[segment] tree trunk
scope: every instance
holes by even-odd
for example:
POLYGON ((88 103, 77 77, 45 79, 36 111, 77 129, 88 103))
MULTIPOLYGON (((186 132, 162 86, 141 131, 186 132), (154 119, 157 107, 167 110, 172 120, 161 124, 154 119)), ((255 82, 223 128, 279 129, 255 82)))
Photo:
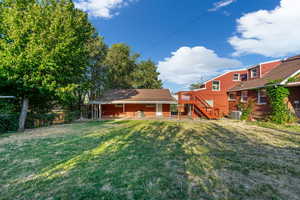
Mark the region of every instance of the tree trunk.
POLYGON ((23 98, 22 108, 21 113, 19 119, 19 127, 18 131, 22 132, 23 131, 25 130, 25 124, 27 116, 29 103, 29 99, 25 97, 26 98, 23 98))

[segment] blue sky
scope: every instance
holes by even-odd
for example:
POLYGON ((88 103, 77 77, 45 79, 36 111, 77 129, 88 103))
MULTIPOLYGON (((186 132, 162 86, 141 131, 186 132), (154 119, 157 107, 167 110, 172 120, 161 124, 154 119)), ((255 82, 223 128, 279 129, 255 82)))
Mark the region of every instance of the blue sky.
POLYGON ((76 6, 90 14, 90 19, 101 36, 105 37, 105 42, 110 45, 116 43, 126 43, 132 47, 133 51, 141 54, 143 59, 153 59, 157 64, 166 88, 170 88, 174 91, 183 90, 192 82, 204 80, 229 69, 236 69, 262 62, 276 59, 300 53, 300 46, 299 31, 290 31, 297 29, 294 27, 300 27, 299 0, 225 0, 221 1, 215 0, 90 0, 76 0, 76 6))

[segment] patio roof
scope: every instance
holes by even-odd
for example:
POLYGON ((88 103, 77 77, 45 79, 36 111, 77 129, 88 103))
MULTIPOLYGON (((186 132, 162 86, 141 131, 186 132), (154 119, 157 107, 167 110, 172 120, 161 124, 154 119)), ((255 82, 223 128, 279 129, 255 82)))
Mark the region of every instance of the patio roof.
POLYGON ((122 89, 120 90, 110 90, 106 92, 101 96, 103 97, 98 98, 95 100, 90 102, 90 104, 121 104, 125 103, 138 104, 154 104, 158 103, 165 104, 174 104, 176 103, 176 99, 172 96, 169 90, 170 89, 122 89))

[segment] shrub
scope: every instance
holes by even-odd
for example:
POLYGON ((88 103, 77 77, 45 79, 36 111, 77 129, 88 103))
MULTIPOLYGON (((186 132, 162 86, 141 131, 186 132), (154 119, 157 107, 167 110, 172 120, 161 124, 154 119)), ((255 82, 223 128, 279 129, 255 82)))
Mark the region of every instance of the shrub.
POLYGON ((0 133, 5 133, 11 131, 17 131, 18 127, 18 114, 0 114, 0 133))
POLYGON ((64 121, 67 123, 73 122, 74 121, 80 118, 80 111, 67 111, 66 110, 65 115, 64 121))
POLYGON ((52 125, 57 115, 58 114, 53 113, 41 114, 37 114, 29 113, 26 122, 26 128, 36 128, 41 127, 48 126, 52 125))
POLYGON ((283 86, 279 86, 277 85, 275 86, 271 86, 267 87, 267 93, 270 103, 272 110, 272 111, 269 117, 269 120, 275 123, 279 124, 290 123, 295 122, 296 118, 294 114, 290 111, 286 102, 284 101, 288 98, 289 94, 289 90, 283 86))
POLYGON ((238 108, 240 109, 242 113, 241 118, 241 120, 251 120, 252 116, 251 116, 253 111, 254 105, 254 101, 251 99, 249 99, 247 103, 240 103, 238 104, 238 108))

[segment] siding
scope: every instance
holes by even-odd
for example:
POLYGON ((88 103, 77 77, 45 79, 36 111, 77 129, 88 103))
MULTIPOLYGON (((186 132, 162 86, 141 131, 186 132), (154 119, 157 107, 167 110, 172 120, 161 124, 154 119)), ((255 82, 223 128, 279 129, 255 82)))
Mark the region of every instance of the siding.
POLYGON ((212 80, 207 82, 206 85, 206 89, 196 91, 192 92, 194 93, 202 98, 206 100, 213 100, 214 102, 214 107, 220 109, 220 114, 223 116, 227 116, 229 113, 229 106, 230 102, 228 101, 228 97, 227 90, 233 87, 237 84, 241 82, 242 81, 233 81, 233 76, 238 73, 238 74, 242 75, 243 74, 247 74, 247 70, 242 70, 244 71, 235 71, 227 73, 212 80), (220 87, 221 85, 220 91, 212 91, 212 83, 215 79, 220 81, 220 87))
MULTIPOLYGON (((114 106, 116 105, 110 104, 105 104, 107 105, 102 105, 102 116, 105 117, 132 117, 132 118, 136 117, 137 112, 139 111, 143 111, 145 115, 145 117, 156 117, 156 106, 157 105, 153 104, 153 107, 149 106, 151 104, 125 104, 125 112, 123 112, 123 108, 118 108, 114 106)), ((169 117, 171 116, 170 109, 170 105, 168 104, 163 104, 163 116, 165 117, 169 117)))

